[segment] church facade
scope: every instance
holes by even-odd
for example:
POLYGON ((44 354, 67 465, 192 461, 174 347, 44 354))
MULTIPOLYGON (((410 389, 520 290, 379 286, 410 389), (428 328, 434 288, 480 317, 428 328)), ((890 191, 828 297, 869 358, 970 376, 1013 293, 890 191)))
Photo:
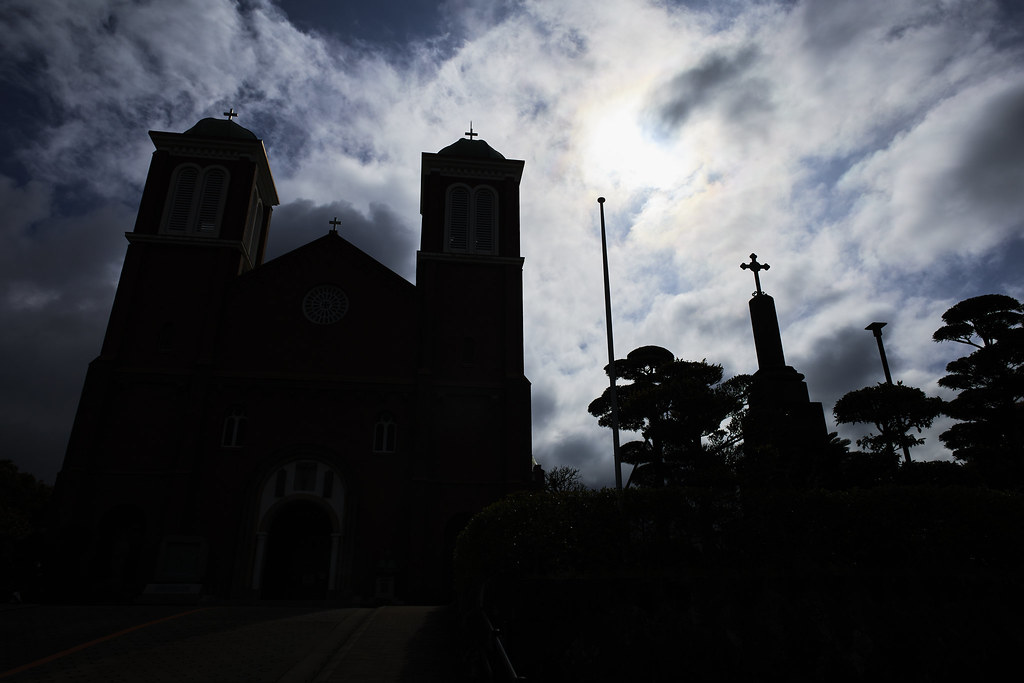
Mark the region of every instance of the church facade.
POLYGON ((421 236, 414 286, 333 232, 268 262, 263 262, 272 209, 279 201, 262 140, 229 119, 205 119, 185 133, 149 132, 156 146, 100 355, 91 363, 56 491, 61 569, 69 593, 131 599, 214 596, 238 599, 332 599, 357 602, 443 600, 450 585, 451 556, 457 534, 474 513, 509 492, 536 485, 531 446, 530 386, 523 369, 523 303, 518 200, 523 161, 506 159, 482 140, 464 139, 422 159, 421 236))

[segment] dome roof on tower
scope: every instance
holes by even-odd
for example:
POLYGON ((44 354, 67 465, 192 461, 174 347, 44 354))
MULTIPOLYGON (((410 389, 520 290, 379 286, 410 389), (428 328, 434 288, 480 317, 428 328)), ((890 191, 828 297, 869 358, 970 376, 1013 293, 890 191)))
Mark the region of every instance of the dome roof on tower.
POLYGON ((485 141, 463 138, 458 140, 454 143, 442 149, 438 153, 439 156, 444 156, 476 158, 503 160, 506 158, 488 145, 485 141))
POLYGON ((259 139, 252 132, 228 119, 220 119, 209 117, 203 119, 186 131, 184 135, 206 138, 229 139, 250 140, 254 141, 259 139))

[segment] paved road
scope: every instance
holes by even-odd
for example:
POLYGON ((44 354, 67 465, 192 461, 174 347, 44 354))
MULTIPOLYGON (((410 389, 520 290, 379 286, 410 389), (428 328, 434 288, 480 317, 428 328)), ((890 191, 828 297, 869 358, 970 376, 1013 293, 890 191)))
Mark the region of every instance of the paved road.
POLYGON ((375 683, 414 681, 464 681, 454 631, 454 619, 448 607, 395 607, 327 609, 303 606, 261 605, 253 606, 170 607, 164 606, 26 606, 0 611, 0 681, 14 683, 34 681, 127 683, 150 682, 278 682, 282 683, 352 681, 375 683))

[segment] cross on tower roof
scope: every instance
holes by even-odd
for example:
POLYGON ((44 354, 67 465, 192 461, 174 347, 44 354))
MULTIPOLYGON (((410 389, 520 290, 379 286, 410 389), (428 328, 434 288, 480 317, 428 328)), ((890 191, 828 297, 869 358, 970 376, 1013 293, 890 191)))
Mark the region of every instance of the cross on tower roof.
POLYGON ((336 234, 337 232, 337 228, 342 222, 335 216, 333 220, 329 221, 332 226, 330 232, 336 234))
POLYGON ((224 114, 230 122, 233 117, 238 117, 238 113, 231 107, 228 112, 223 112, 223 116, 224 114))
POLYGON ((474 137, 479 136, 479 133, 474 132, 473 129, 472 120, 470 126, 470 130, 464 133, 472 141, 474 137))
POLYGON ((751 264, 744 263, 740 264, 741 269, 745 270, 749 269, 753 272, 755 280, 756 290, 753 294, 755 296, 763 295, 759 278, 759 270, 769 270, 771 265, 758 263, 756 254, 750 254, 751 264))

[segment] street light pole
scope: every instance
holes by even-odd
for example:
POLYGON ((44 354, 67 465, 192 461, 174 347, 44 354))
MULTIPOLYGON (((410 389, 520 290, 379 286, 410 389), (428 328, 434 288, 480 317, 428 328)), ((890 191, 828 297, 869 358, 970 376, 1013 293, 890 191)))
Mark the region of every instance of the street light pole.
POLYGON ((606 321, 608 356, 608 372, 610 380, 611 415, 613 438, 613 455, 616 490, 621 492, 622 488, 619 435, 618 407, 617 398, 617 380, 615 366, 611 305, 609 272, 604 207, 605 197, 599 197, 601 230, 606 321))
POLYGON ((883 344, 881 330, 888 323, 884 322, 873 322, 864 329, 871 330, 876 340, 886 381, 889 385, 893 384, 883 344))
MULTIPOLYGON (((888 323, 884 322, 873 322, 864 329, 873 333, 876 340, 886 381, 888 385, 892 385, 893 383, 884 348, 882 338, 882 328, 888 323)), ((906 462, 911 462, 909 451, 909 447, 904 443, 902 447, 906 462)))

